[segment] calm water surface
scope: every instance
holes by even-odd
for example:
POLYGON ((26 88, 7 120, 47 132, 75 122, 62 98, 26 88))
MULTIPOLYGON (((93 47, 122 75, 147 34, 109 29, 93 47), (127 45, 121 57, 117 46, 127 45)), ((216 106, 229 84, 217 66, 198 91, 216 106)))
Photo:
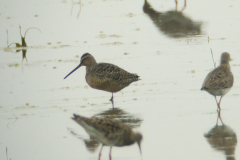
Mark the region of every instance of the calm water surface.
MULTIPOLYGON (((100 148, 100 144, 89 137, 83 128, 71 120, 72 114, 75 113, 86 116, 111 117, 124 122, 143 134, 142 149, 142 159, 180 159, 211 160, 238 159, 240 152, 237 140, 240 135, 239 117, 240 113, 239 100, 240 79, 239 75, 240 69, 240 34, 239 1, 233 0, 228 1, 220 0, 187 1, 185 8, 183 0, 178 2, 177 8, 174 0, 168 1, 149 0, 148 2, 132 0, 108 0, 80 1, 63 0, 45 1, 10 0, 0 2, 0 18, 1 22, 0 39, 0 72, 1 76, 0 85, 0 159, 25 160, 77 160, 81 159, 92 160, 97 159, 100 148), (98 62, 112 63, 132 73, 136 73, 141 76, 141 81, 136 82, 114 95, 115 107, 114 111, 110 101, 111 93, 101 91, 90 88, 85 81, 85 67, 81 68, 67 79, 62 79, 79 63, 82 53, 90 52, 98 62), (217 121, 218 115, 214 97, 205 92, 200 91, 202 83, 207 74, 214 68, 210 48, 212 49, 215 62, 218 66, 221 53, 225 51, 230 53, 232 60, 230 64, 235 78, 233 88, 223 99, 221 105, 222 109, 221 114, 224 125, 217 121), (23 38, 28 28, 35 27, 39 29, 29 29, 25 38, 27 48, 16 48, 14 43, 22 45, 19 26, 20 24, 23 38)), ((117 160, 123 159, 134 160, 141 160, 137 144, 125 147, 113 147, 112 154, 112 159, 117 160)), ((104 147, 102 154, 102 159, 108 159, 109 147, 104 147)))

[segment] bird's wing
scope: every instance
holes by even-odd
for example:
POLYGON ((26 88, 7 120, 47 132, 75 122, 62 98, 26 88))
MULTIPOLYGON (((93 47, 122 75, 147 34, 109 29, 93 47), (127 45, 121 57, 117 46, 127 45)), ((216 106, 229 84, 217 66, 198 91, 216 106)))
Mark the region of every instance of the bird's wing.
POLYGON ((135 74, 130 73, 119 67, 115 65, 106 63, 100 63, 96 65, 90 70, 92 71, 92 75, 101 79, 107 79, 107 81, 120 81, 124 83, 126 82, 126 83, 130 81, 134 81, 138 80, 138 76, 135 74))
POLYGON ((202 86, 203 89, 207 89, 211 88, 212 89, 222 89, 232 87, 233 83, 233 76, 231 72, 229 67, 224 66, 220 66, 218 67, 208 74, 202 86))

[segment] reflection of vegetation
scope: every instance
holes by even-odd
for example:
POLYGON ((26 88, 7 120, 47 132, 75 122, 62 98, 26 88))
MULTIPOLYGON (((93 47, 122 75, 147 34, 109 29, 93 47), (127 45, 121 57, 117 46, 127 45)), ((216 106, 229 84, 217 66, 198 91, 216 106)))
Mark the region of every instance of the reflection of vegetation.
MULTIPOLYGON (((141 123, 144 120, 137 118, 134 117, 134 116, 127 113, 120 109, 116 108, 112 108, 112 109, 107 110, 92 117, 103 118, 111 118, 115 120, 117 120, 131 127, 131 128, 135 128, 139 127, 141 123)), ((82 137, 78 135, 72 131, 71 132, 72 134, 78 137, 84 141, 87 149, 91 152, 97 151, 96 150, 100 143, 93 138, 91 136, 90 139, 86 139, 80 138, 82 137)))
POLYGON ((77 17, 78 20, 81 10, 81 0, 78 1, 80 2, 75 2, 72 0, 72 2, 71 15, 72 15, 73 6, 76 4, 79 4, 80 6, 79 11, 77 17))
POLYGON ((151 18, 153 22, 159 29, 161 31, 168 36, 175 38, 185 37, 193 35, 197 35, 201 34, 201 23, 197 22, 193 22, 189 17, 185 16, 182 12, 185 9, 186 5, 186 0, 185 0, 185 4, 183 9, 182 10, 182 11, 177 11, 177 0, 175 0, 176 4, 176 10, 170 11, 163 13, 155 11, 149 3, 145 0, 145 3, 143 7, 143 11, 151 18))
POLYGON ((22 63, 25 58, 27 62, 27 57, 26 56, 27 50, 23 49, 22 52, 22 63))
MULTIPOLYGON (((235 160, 235 150, 237 143, 237 137, 235 132, 228 126, 224 124, 220 125, 220 126, 218 125, 214 126, 208 133, 204 135, 205 137, 208 141, 212 148, 216 149, 217 150, 222 151, 225 153, 226 157, 227 160, 235 160)), ((218 118, 221 120, 220 114, 218 114, 218 118)))

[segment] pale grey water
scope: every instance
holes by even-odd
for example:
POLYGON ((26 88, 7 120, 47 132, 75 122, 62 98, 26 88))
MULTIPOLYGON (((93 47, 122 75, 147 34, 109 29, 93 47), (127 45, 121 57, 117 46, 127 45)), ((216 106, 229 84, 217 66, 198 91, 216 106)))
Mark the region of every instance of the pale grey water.
MULTIPOLYGON (((229 52, 233 60, 230 63, 235 79, 234 85, 230 92, 224 97, 221 104, 222 110, 221 114, 223 121, 238 138, 240 133, 239 120, 239 98, 240 34, 239 1, 233 0, 229 1, 219 0, 187 1, 187 5, 182 14, 190 19, 195 24, 201 24, 199 35, 176 37, 170 35, 158 26, 143 10, 144 0, 107 0, 81 1, 81 11, 78 18, 80 5, 69 0, 63 1, 28 1, 24 0, 14 1, 0 1, 0 18, 1 22, 0 39, 0 72, 1 76, 0 85, 0 159, 7 160, 6 151, 8 147, 8 158, 14 160, 36 160, 97 159, 100 146, 96 145, 94 152, 85 146, 85 142, 89 140, 89 136, 82 127, 71 120, 72 114, 75 113, 90 117, 108 112, 112 107, 109 101, 112 94, 90 88, 85 81, 85 67, 81 68, 65 80, 62 79, 77 65, 83 53, 88 52, 92 54, 98 62, 112 63, 140 76, 142 80, 132 84, 118 93, 114 94, 115 106, 123 113, 123 117, 116 117, 121 120, 130 119, 135 130, 143 134, 142 150, 143 154, 142 159, 185 159, 213 160, 227 159, 223 151, 214 149, 204 136, 215 127, 217 118, 216 105, 214 98, 207 93, 200 91, 203 80, 213 67, 210 48, 213 50, 214 58, 218 66, 221 53, 225 51, 229 52), (6 47, 12 43, 21 43, 21 38, 19 32, 19 25, 21 25, 23 35, 29 27, 38 27, 42 31, 29 30, 26 37, 27 47, 26 59, 22 60, 22 51, 15 53, 13 46, 10 50, 6 47), (6 30, 8 30, 8 44, 6 30)), ((112 159, 141 159, 137 144, 127 147, 113 147, 112 159)), ((149 0, 149 4, 158 12, 165 12, 176 9, 174 1, 166 1, 149 0)), ((104 147, 102 154, 102 159, 108 159, 109 147, 104 147)), ((240 156, 239 146, 235 142, 235 159, 240 156)), ((179 12, 183 7, 183 1, 179 0, 178 7, 179 12)))

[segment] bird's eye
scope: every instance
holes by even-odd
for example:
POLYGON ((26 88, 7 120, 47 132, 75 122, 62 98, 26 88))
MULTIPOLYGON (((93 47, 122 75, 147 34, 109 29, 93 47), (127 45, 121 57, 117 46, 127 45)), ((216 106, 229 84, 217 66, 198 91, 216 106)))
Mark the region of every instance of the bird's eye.
POLYGON ((88 59, 88 57, 84 57, 83 59, 82 57, 82 61, 86 61, 84 60, 88 59))

